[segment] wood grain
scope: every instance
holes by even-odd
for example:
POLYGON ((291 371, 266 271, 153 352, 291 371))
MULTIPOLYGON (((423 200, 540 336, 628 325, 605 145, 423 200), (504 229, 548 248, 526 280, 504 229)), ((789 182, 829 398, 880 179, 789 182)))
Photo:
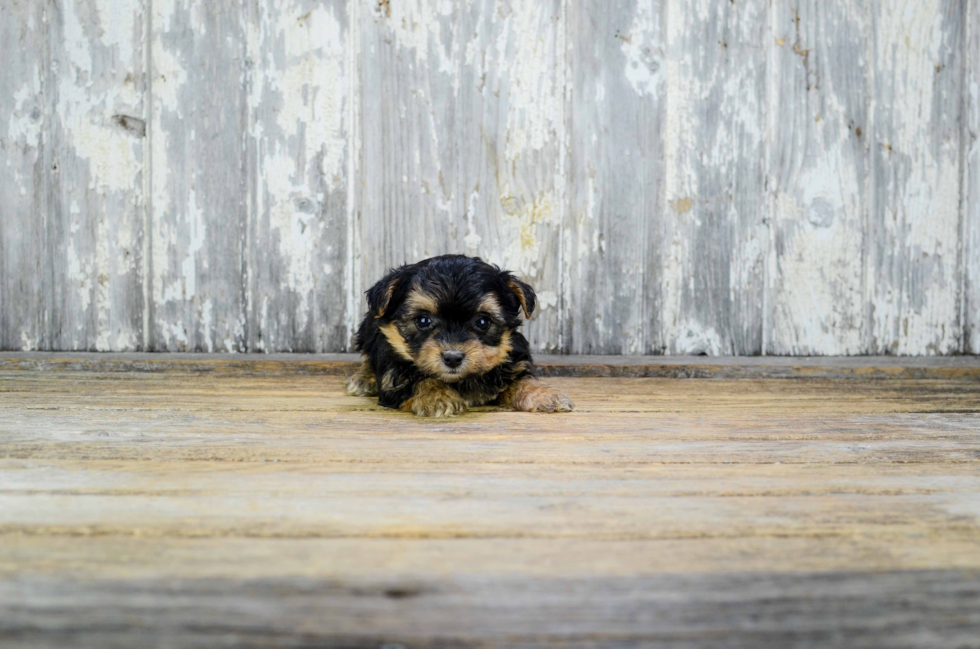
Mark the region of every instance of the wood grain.
POLYGON ((661 351, 660 319, 648 316, 659 309, 662 266, 659 237, 665 223, 663 193, 663 127, 665 115, 665 61, 664 3, 626 1, 601 3, 571 3, 569 10, 569 190, 570 213, 568 223, 565 347, 573 353, 643 354, 661 351))
POLYGON ((248 3, 247 83, 249 114, 247 155, 248 175, 248 243, 245 263, 248 285, 248 350, 261 351, 319 352, 346 348, 348 333, 347 301, 342 297, 348 285, 347 200, 349 70, 347 59, 348 17, 344 0, 325 3, 303 0, 289 3, 258 1, 248 3))
POLYGON ((151 174, 152 191, 148 289, 151 300, 147 313, 148 339, 144 348, 153 351, 245 352, 247 337, 245 266, 246 228, 245 190, 246 184, 244 135, 247 131, 247 107, 243 79, 245 43, 244 17, 241 4, 232 0, 198 3, 176 0, 153 3, 151 22, 152 35, 151 174))
POLYGON ((47 251, 46 175, 44 161, 46 108, 42 91, 45 78, 46 40, 42 5, 32 3, 4 3, 0 8, 0 57, 8 63, 0 67, 0 117, 6 123, 0 123, 0 348, 28 350, 50 348, 45 314, 54 312, 49 301, 54 299, 49 272, 53 270, 47 251))
POLYGON ((143 266, 145 101, 144 38, 145 2, 137 1, 118 7, 69 0, 46 7, 45 18, 49 52, 44 90, 47 114, 45 160, 48 179, 46 212, 49 264, 52 284, 43 289, 52 309, 47 347, 51 349, 125 350, 143 347, 143 266))
POLYGON ((423 420, 344 393, 343 377, 182 373, 18 371, 0 371, 0 638, 5 646, 149 646, 201 647, 220 642, 246 646, 376 647, 385 642, 414 646, 716 646, 720 642, 764 647, 827 646, 905 647, 970 646, 980 630, 976 596, 980 574, 980 384, 975 380, 700 380, 552 378, 579 406, 569 415, 538 415, 483 408, 452 420, 423 420))
POLYGON ((964 184, 962 253, 965 266, 962 302, 964 325, 963 353, 980 355, 980 62, 980 4, 975 0, 968 0, 965 28, 966 37, 965 63, 964 132, 962 145, 964 153, 964 184))
POLYGON ((670 354, 759 354, 762 350, 765 254, 767 242, 764 151, 767 99, 769 3, 755 0, 733 2, 669 0, 667 6, 666 126, 664 136, 666 216, 663 229, 658 233, 663 246, 662 302, 659 312, 663 332, 662 347, 670 354))
POLYGON ((962 101, 956 98, 963 85, 964 2, 958 1, 877 0, 871 3, 874 37, 870 55, 874 71, 874 106, 870 131, 873 180, 869 259, 873 291, 872 353, 916 353, 941 354, 955 352, 962 343, 959 292, 961 288, 959 247, 961 184, 962 101))
POLYGON ((775 3, 773 11, 773 41, 766 45, 772 53, 770 137, 770 159, 772 236, 769 257, 768 336, 766 354, 862 354, 869 348, 866 264, 869 170, 868 107, 871 96, 869 64, 864 49, 871 26, 864 1, 775 3))

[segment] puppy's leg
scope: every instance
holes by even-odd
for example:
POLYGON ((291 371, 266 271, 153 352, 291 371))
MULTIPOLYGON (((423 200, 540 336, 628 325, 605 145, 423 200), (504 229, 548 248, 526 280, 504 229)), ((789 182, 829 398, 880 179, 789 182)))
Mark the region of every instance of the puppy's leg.
POLYGON ((378 390, 377 380, 375 374, 372 370, 367 358, 364 358, 361 365, 355 374, 347 380, 346 390, 349 395, 356 396, 378 396, 378 390))
POLYGON ((499 396, 499 404, 519 411, 534 412, 568 412, 574 408, 573 402, 564 394, 533 377, 526 376, 519 379, 506 388, 499 396))
POLYGON ((460 415, 466 411, 466 403, 463 397, 454 389, 435 379, 425 379, 415 384, 413 395, 401 404, 400 409, 413 413, 418 416, 433 417, 450 417, 460 415))

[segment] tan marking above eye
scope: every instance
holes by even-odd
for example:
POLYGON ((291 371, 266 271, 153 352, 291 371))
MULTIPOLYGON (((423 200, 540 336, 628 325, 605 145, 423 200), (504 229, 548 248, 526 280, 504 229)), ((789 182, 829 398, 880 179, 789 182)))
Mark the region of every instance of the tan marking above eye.
POLYGON ((417 314, 421 314, 426 312, 433 314, 438 312, 438 302, 431 296, 423 292, 416 287, 413 287, 406 298, 405 303, 409 311, 417 314))
POLYGON ((492 294, 488 294, 483 299, 478 307, 478 311, 487 313, 491 318, 500 321, 504 321, 501 305, 496 295, 492 294))

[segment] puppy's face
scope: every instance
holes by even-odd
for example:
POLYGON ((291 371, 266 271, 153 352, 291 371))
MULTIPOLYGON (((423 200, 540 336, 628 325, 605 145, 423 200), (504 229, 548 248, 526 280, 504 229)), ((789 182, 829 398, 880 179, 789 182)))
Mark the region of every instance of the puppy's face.
POLYGON ((459 256, 436 258, 394 271, 368 292, 369 303, 378 321, 379 329, 399 357, 412 363, 425 375, 449 383, 484 374, 506 361, 511 350, 511 335, 521 323, 521 310, 530 315, 534 302, 534 295, 531 288, 511 275, 477 259, 459 256))

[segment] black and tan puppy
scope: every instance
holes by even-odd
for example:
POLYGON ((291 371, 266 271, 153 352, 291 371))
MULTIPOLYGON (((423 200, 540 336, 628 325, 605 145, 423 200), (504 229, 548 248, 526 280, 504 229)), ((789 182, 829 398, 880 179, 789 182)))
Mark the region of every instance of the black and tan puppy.
POLYGON ((457 416, 473 406, 495 404, 521 411, 554 412, 570 411, 574 405, 565 395, 534 378, 534 369, 526 338, 516 330, 522 324, 521 313, 530 318, 536 302, 532 288, 509 273, 478 259, 459 255, 445 255, 395 269, 366 292, 369 309, 357 333, 356 346, 364 358, 360 371, 348 380, 347 393, 359 396, 378 396, 380 405, 409 411, 420 416, 457 416))

